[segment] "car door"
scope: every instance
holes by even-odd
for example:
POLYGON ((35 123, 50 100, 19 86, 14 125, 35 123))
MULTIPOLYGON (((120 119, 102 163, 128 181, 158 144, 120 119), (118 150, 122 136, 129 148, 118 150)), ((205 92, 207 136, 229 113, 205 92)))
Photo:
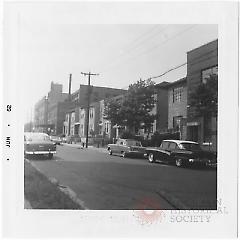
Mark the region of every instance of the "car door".
POLYGON ((116 144, 113 145, 112 151, 115 153, 120 153, 121 152, 122 140, 120 139, 118 139, 116 143, 116 144))
POLYGON ((168 151, 169 142, 167 141, 163 141, 161 144, 159 150, 161 150, 157 152, 158 154, 157 159, 161 161, 165 161, 163 162, 167 161, 166 158, 168 159, 169 152, 168 151))
POLYGON ((170 142, 168 148, 168 150, 169 154, 167 159, 166 159, 169 163, 169 161, 173 161, 174 159, 173 158, 173 154, 177 149, 177 144, 174 142, 170 142))
POLYGON ((119 143, 118 152, 119 154, 125 151, 126 143, 124 140, 121 140, 119 143))

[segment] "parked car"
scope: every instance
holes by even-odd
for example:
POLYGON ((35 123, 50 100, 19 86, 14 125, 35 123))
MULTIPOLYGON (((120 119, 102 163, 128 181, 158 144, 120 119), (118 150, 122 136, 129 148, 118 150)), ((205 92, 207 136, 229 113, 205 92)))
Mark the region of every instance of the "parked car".
POLYGON ((61 137, 57 136, 50 136, 50 140, 56 144, 57 145, 61 145, 62 141, 61 137))
POLYGON ((25 132, 24 135, 24 154, 25 156, 30 155, 48 155, 49 159, 51 159, 52 158, 54 153, 56 153, 56 146, 50 139, 49 135, 48 135, 45 133, 29 132, 25 132))
POLYGON ((208 165, 216 164, 216 156, 214 153, 202 150, 200 146, 197 142, 190 141, 172 140, 163 140, 159 148, 150 147, 146 148, 146 152, 145 156, 148 157, 149 162, 152 163, 156 161, 164 162, 169 163, 173 163, 177 166, 180 167, 186 165, 191 165, 195 164, 208 165))
POLYGON ((81 142, 81 137, 78 135, 70 135, 72 136, 67 136, 66 139, 66 143, 70 144, 74 143, 81 142))
POLYGON ((119 154, 123 157, 132 156, 144 157, 145 152, 145 148, 143 147, 142 146, 141 142, 136 140, 130 139, 118 139, 116 143, 117 144, 108 144, 107 148, 110 155, 115 154, 119 154))

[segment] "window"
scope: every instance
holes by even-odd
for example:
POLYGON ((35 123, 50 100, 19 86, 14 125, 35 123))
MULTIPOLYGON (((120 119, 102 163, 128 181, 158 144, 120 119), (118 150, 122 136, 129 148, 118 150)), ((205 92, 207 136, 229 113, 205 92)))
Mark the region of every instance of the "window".
POLYGON ((168 149, 169 142, 165 141, 163 141, 161 145, 161 148, 164 149, 168 149))
POLYGON ((178 129, 178 131, 181 125, 181 122, 183 117, 181 116, 176 116, 174 117, 173 118, 173 127, 174 129, 178 129))
POLYGON ((172 142, 169 144, 169 149, 172 150, 176 149, 176 143, 172 142))
POLYGON ((209 68, 202 71, 202 82, 205 83, 207 82, 207 80, 210 76, 211 75, 216 74, 214 75, 218 75, 218 66, 214 66, 214 67, 209 68))
POLYGON ((176 87, 178 88, 174 88, 173 91, 173 102, 181 102, 182 97, 183 87, 176 87))

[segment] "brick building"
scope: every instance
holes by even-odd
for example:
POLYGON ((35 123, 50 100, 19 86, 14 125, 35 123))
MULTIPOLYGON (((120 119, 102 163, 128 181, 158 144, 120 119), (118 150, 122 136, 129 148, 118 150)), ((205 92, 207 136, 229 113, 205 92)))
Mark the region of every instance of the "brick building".
POLYGON ((156 105, 157 103, 156 112, 156 131, 160 132, 164 132, 167 131, 168 127, 168 91, 167 87, 169 84, 169 82, 165 82, 165 81, 156 85, 155 84, 156 100, 156 105))
MULTIPOLYGON (((90 86, 90 99, 89 122, 89 131, 90 137, 93 132, 95 135, 99 135, 99 133, 102 129, 100 119, 100 101, 107 98, 112 98, 122 94, 126 92, 126 90, 113 88, 103 87, 90 86)), ((75 106, 74 110, 71 110, 71 115, 73 114, 72 112, 74 111, 75 118, 74 123, 74 133, 72 134, 77 134, 81 137, 86 137, 86 121, 87 103, 88 85, 80 85, 80 89, 71 94, 71 101, 75 106)), ((67 130, 66 129, 68 124, 67 117, 70 113, 68 112, 65 117, 65 128, 66 136, 73 133, 67 130)))
POLYGON ((47 120, 49 125, 51 125, 51 134, 58 135, 63 133, 63 124, 65 117, 65 113, 70 106, 70 102, 63 102, 68 99, 69 95, 68 93, 63 93, 62 90, 62 84, 51 82, 51 88, 49 92, 48 93, 48 115, 47 120))
POLYGON ((180 139, 185 140, 186 140, 187 136, 186 122, 187 114, 187 80, 186 78, 182 78, 169 84, 167 87, 168 91, 168 129, 173 131, 174 132, 179 132, 180 134, 180 139))
POLYGON ((195 109, 191 104, 191 95, 196 89, 200 83, 206 83, 208 77, 212 74, 218 74, 218 39, 209 43, 192 50, 187 53, 187 80, 188 94, 187 125, 187 139, 197 141, 201 143, 208 143, 210 142, 212 150, 216 150, 217 146, 217 120, 214 116, 207 119, 203 122, 203 117, 198 117, 195 109))
MULTIPOLYGON (((103 99, 111 98, 125 93, 126 91, 127 90, 113 88, 105 87, 90 86, 90 103, 93 103, 99 101, 103 99)), ((71 94, 71 101, 77 104, 75 105, 82 108, 86 108, 87 107, 88 91, 88 85, 82 85, 81 83, 79 90, 78 90, 71 94)))
POLYGON ((71 106, 70 102, 66 102, 65 100, 67 100, 69 95, 67 93, 63 93, 62 90, 62 85, 57 83, 51 82, 51 87, 49 92, 48 93, 47 97, 43 97, 36 105, 35 103, 34 119, 34 123, 36 130, 37 131, 46 132, 50 134, 61 134, 63 131, 63 124, 65 117, 65 113, 70 106, 71 106))
POLYGON ((46 132, 48 127, 48 120, 47 122, 48 114, 48 100, 46 96, 45 96, 35 104, 34 111, 34 123, 35 131, 46 132))

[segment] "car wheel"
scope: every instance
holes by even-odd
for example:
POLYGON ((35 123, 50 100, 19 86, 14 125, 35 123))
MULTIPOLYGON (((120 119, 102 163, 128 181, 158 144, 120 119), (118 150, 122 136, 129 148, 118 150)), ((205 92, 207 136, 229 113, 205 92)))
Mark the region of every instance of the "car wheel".
POLYGON ((149 153, 148 159, 150 163, 154 163, 155 161, 155 157, 153 153, 149 153))
POLYGON ((51 152, 48 156, 49 159, 52 159, 53 158, 53 154, 51 152))
POLYGON ((183 160, 178 158, 178 159, 175 160, 175 163, 177 167, 182 167, 183 165, 183 160))
POLYGON ((112 155, 112 150, 110 148, 108 151, 109 155, 112 155))

